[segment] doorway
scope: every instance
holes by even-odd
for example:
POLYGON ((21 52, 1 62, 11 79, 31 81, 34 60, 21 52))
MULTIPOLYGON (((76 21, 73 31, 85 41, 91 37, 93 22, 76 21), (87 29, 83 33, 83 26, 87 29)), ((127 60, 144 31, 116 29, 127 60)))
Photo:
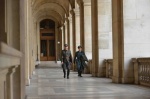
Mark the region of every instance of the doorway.
POLYGON ((46 19, 40 22, 40 42, 41 48, 40 50, 41 54, 40 59, 42 61, 55 61, 56 59, 56 53, 55 48, 56 50, 55 41, 55 23, 54 21, 49 19, 46 19))

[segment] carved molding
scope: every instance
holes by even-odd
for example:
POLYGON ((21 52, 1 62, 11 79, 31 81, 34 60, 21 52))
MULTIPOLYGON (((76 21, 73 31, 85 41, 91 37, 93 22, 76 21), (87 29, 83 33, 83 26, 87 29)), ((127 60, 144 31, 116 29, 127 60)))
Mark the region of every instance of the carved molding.
POLYGON ((0 54, 6 55, 7 56, 11 56, 21 58, 22 57, 22 53, 19 51, 13 48, 2 42, 0 42, 0 54))

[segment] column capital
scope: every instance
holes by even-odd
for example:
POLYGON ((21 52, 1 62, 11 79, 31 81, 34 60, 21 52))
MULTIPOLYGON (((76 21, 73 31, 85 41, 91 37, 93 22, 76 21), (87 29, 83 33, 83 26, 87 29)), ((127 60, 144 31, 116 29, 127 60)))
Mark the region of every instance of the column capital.
POLYGON ((70 14, 73 16, 75 13, 73 8, 71 11, 70 9, 70 14))
POLYGON ((91 6, 91 0, 83 0, 84 7, 85 6, 91 6))
POLYGON ((68 17, 69 22, 72 23, 72 17, 68 17))
POLYGON ((63 30, 63 26, 62 26, 58 28, 61 30, 63 30))
POLYGON ((77 0, 76 2, 78 3, 79 7, 82 6, 83 2, 83 0, 77 0))
POLYGON ((63 26, 66 26, 67 24, 67 22, 65 21, 63 26))
POLYGON ((77 9, 74 9, 75 16, 79 16, 80 15, 80 11, 79 8, 75 8, 77 9))
POLYGON ((91 6, 91 3, 86 3, 88 2, 84 3, 84 6, 91 6))
POLYGON ((66 23, 69 19, 69 17, 66 17, 65 20, 66 23))

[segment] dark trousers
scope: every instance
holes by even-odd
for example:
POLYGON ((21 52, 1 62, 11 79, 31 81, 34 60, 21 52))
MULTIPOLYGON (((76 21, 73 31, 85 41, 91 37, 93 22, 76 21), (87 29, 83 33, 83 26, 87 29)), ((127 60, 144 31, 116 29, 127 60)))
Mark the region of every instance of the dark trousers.
POLYGON ((84 67, 82 61, 77 61, 76 64, 77 64, 78 76, 81 76, 83 71, 84 71, 84 67))
POLYGON ((68 62, 64 62, 63 67, 63 72, 65 77, 66 75, 66 68, 67 70, 67 77, 69 77, 70 71, 70 63, 68 62))
POLYGON ((77 69, 78 71, 78 76, 82 76, 82 72, 84 71, 84 67, 82 65, 77 69))
POLYGON ((82 70, 78 70, 78 76, 81 76, 82 74, 82 70))

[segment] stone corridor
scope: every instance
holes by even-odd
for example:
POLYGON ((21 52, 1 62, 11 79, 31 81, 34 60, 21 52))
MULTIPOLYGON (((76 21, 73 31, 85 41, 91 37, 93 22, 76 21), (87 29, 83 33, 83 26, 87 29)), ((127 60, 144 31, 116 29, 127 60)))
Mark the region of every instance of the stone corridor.
POLYGON ((60 67, 54 68, 44 67, 46 68, 38 68, 35 70, 35 74, 32 77, 30 86, 28 86, 26 87, 26 91, 27 99, 150 99, 150 89, 142 86, 133 85, 117 84, 111 83, 112 80, 110 79, 104 78, 100 78, 90 77, 92 76, 88 74, 84 74, 82 78, 77 77, 77 73, 75 72, 71 72, 69 80, 63 78, 63 74, 61 69, 60 67))

